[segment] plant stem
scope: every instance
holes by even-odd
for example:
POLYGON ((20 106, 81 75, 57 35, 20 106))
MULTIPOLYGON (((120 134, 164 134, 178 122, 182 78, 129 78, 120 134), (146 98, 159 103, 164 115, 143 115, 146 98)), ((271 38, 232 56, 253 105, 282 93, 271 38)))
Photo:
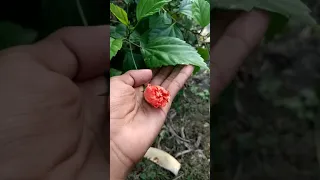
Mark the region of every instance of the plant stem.
POLYGON ((123 39, 126 41, 130 44, 132 44, 140 48, 143 48, 141 46, 132 42, 128 39, 123 39))
POLYGON ((86 19, 85 15, 83 11, 83 9, 81 5, 80 0, 76 0, 77 8, 80 15, 82 21, 84 25, 84 26, 88 26, 88 23, 86 19))
POLYGON ((131 43, 129 43, 130 49, 131 54, 134 65, 137 71, 137 69, 138 69, 136 64, 135 61, 132 51, 132 48, 131 43))

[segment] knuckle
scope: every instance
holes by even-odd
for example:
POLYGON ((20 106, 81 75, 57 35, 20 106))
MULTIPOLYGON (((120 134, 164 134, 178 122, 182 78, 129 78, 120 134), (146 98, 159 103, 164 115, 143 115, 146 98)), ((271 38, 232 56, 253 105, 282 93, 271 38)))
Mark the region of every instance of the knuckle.
POLYGON ((175 79, 174 78, 172 82, 180 89, 183 87, 183 84, 178 81, 175 79))

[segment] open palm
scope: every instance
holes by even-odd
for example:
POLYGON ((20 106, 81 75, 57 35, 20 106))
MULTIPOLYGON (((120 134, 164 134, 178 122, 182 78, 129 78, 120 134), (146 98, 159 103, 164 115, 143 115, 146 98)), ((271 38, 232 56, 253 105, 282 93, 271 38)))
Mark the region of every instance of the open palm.
POLYGON ((110 135, 111 171, 111 177, 121 178, 125 177, 128 172, 119 172, 119 169, 124 169, 128 170, 136 163, 140 160, 151 145, 156 137, 159 133, 165 121, 166 117, 171 105, 172 101, 178 92, 184 85, 187 80, 193 72, 193 66, 184 66, 170 67, 164 67, 153 72, 150 70, 140 70, 130 71, 121 76, 111 78, 110 83, 110 127, 111 131, 110 135), (145 101, 143 95, 143 85, 147 83, 162 86, 170 92, 170 99, 168 105, 162 108, 154 108, 145 101))

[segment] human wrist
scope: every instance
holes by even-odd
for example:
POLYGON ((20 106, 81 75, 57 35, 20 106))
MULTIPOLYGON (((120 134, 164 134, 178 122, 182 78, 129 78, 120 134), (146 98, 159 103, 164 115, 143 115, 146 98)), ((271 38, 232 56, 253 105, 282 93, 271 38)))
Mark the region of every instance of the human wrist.
POLYGON ((119 150, 115 144, 110 141, 110 179, 113 180, 125 180, 129 174, 131 170, 134 165, 134 163, 127 159, 119 150))

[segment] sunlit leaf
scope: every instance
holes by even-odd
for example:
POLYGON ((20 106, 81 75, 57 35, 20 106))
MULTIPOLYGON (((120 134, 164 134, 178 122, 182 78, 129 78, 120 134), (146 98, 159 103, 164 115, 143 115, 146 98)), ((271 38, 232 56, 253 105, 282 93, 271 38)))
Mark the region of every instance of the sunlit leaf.
POLYGON ((203 0, 194 0, 192 7, 192 13, 193 17, 195 20, 197 22, 203 27, 207 26, 210 22, 210 5, 207 1, 203 0))
POLYGON ((152 40, 141 50, 145 60, 145 62, 148 68, 156 68, 164 66, 183 64, 189 64, 203 68, 208 69, 207 65, 202 58, 198 53, 197 50, 185 42, 177 38, 171 37, 160 37, 152 40))
POLYGON ((113 15, 116 16, 119 21, 124 24, 128 26, 129 26, 130 22, 129 22, 127 14, 123 9, 116 5, 112 3, 110 3, 110 9, 113 15))
POLYGON ((190 0, 183 0, 180 2, 179 11, 179 12, 189 17, 192 17, 192 1, 190 0))
POLYGON ((110 60, 113 58, 122 47, 122 43, 123 43, 122 39, 115 39, 111 37, 110 40, 110 60))
POLYGON ((207 48, 202 48, 201 47, 197 48, 197 50, 198 52, 205 61, 209 60, 210 56, 209 51, 207 48))

